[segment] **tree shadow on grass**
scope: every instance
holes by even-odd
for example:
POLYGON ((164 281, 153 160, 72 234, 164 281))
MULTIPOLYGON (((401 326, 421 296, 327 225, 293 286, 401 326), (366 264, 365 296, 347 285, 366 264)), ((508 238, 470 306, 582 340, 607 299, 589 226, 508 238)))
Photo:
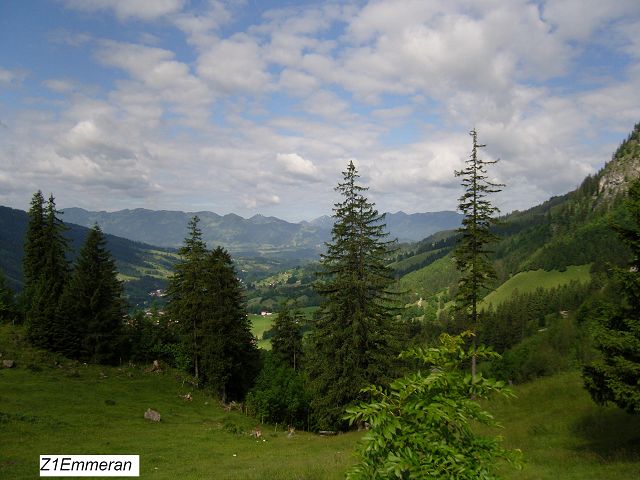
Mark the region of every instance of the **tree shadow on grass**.
POLYGON ((581 416, 571 425, 572 432, 579 438, 584 439, 584 444, 578 447, 577 450, 594 454, 606 462, 621 461, 640 461, 640 415, 631 415, 619 409, 608 407, 599 409, 581 416))

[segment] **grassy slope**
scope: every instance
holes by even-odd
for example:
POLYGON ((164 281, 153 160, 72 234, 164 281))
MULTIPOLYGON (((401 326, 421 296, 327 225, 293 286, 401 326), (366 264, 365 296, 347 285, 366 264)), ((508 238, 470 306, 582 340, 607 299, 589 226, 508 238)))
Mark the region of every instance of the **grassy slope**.
POLYGON ((250 314, 249 318, 252 324, 252 332, 254 336, 258 339, 258 344, 259 348, 270 350, 271 346, 270 340, 263 340, 262 337, 265 331, 271 328, 271 324, 275 318, 275 315, 265 316, 250 314))
POLYGON ((139 454, 141 463, 141 478, 174 479, 198 479, 205 478, 228 479, 338 479, 353 461, 351 454, 357 435, 350 434, 327 438, 301 432, 289 439, 281 427, 276 433, 273 426, 263 426, 264 441, 255 441, 249 434, 257 424, 256 420, 237 412, 225 412, 209 395, 182 384, 177 372, 147 373, 143 367, 110 368, 84 365, 66 361, 58 368, 53 367, 55 357, 50 355, 16 354, 14 339, 5 326, 0 326, 0 351, 18 358, 18 368, 0 371, 0 479, 37 479, 39 454, 139 454), (161 412, 162 422, 152 425, 142 418, 147 407, 161 412), (186 402, 179 396, 192 391, 193 402, 186 402), (42 365, 42 371, 34 372, 25 367, 29 365, 42 365))
MULTIPOLYGON (((277 315, 275 314, 268 316, 264 316, 253 314, 248 314, 252 325, 252 333, 258 340, 258 347, 267 350, 271 350, 271 343, 270 339, 264 340, 262 337, 265 331, 270 329, 277 315)), ((306 319, 310 319, 314 313, 319 307, 314 306, 312 307, 305 307, 300 309, 300 312, 308 318, 306 319)))
POLYGON ((456 270, 454 262, 451 255, 447 255, 426 267, 403 276, 399 281, 398 286, 400 290, 415 293, 416 299, 421 296, 426 298, 448 288, 452 284, 456 282, 459 275, 456 270))
POLYGON ((521 293, 533 292, 538 288, 549 289, 570 283, 571 281, 588 282, 590 278, 590 265, 582 265, 580 266, 570 266, 563 272, 556 270, 548 271, 540 270, 521 272, 515 275, 485 297, 482 304, 484 306, 492 305, 496 306, 509 299, 513 293, 517 290, 521 293))
POLYGON ((533 480, 616 480, 640 478, 640 416, 631 416, 614 407, 597 407, 582 387, 581 378, 576 371, 537 380, 514 388, 517 398, 512 400, 496 399, 488 407, 505 427, 500 433, 505 437, 505 444, 510 448, 521 448, 524 454, 523 469, 519 471, 504 469, 504 479, 533 480))
MULTIPOLYGON (((257 442, 248 435, 258 422, 238 412, 224 412, 209 395, 183 384, 177 372, 147 373, 143 367, 106 368, 62 361, 62 366, 53 368, 55 356, 30 351, 8 326, 0 326, 0 351, 18 360, 18 368, 0 372, 0 479, 36 478, 39 454, 139 454, 141 458, 141 478, 182 479, 339 479, 355 460, 352 453, 360 435, 354 433, 327 438, 300 432, 293 438, 272 426, 262 426, 266 442, 257 442), (153 407, 163 415, 160 424, 146 423, 142 412, 153 407), (193 402, 186 402, 179 397, 189 391, 193 392, 193 402), (40 365, 41 371, 30 371, 27 365, 40 365)), ((496 399, 487 406, 505 427, 501 432, 508 447, 522 449, 524 453, 523 471, 504 468, 504 479, 569 480, 612 480, 638 478, 640 470, 640 416, 630 416, 615 408, 602 408, 595 405, 582 388, 579 374, 571 372, 514 387, 517 399, 496 399)))

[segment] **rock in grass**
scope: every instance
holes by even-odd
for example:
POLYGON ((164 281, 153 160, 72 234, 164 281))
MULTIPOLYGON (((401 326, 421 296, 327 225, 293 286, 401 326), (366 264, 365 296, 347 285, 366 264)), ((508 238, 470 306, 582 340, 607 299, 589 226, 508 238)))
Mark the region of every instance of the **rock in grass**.
POLYGON ((2 361, 2 364, 4 368, 12 368, 15 366, 15 362, 12 360, 7 359, 2 361))
POLYGON ((149 408, 145 413, 144 416, 145 419, 155 422, 160 422, 161 416, 158 412, 149 408))

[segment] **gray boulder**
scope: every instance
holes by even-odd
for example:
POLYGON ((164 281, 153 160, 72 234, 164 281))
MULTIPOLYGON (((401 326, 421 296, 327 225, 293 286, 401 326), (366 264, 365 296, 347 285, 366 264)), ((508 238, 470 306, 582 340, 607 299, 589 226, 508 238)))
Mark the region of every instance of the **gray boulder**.
POLYGON ((149 408, 144 414, 144 418, 151 421, 156 422, 160 422, 161 416, 158 412, 149 408))

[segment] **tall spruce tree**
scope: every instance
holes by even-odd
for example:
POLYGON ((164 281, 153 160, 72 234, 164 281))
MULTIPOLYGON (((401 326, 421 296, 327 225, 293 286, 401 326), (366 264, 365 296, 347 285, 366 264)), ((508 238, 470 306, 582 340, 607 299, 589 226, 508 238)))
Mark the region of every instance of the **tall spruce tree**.
MULTIPOLYGON (((29 273, 29 298, 26 314, 28 337, 33 344, 42 348, 53 349, 65 332, 58 326, 59 300, 69 278, 69 264, 66 258, 68 243, 62 233, 67 229, 59 217, 60 212, 56 208, 54 197, 51 194, 44 209, 41 230, 37 225, 40 219, 37 215, 37 208, 30 220, 33 220, 34 228, 29 227, 27 233, 27 242, 29 249, 33 246, 33 252, 29 253, 30 260, 25 262, 25 266, 29 273), (39 261, 32 257, 36 253, 42 255, 39 261), (39 239, 35 234, 41 231, 39 239)), ((37 200, 34 195, 33 207, 37 200)))
POLYGON ((601 352, 601 358, 584 367, 583 376, 585 387, 595 401, 600 404, 611 402, 630 413, 640 414, 640 180, 637 180, 630 188, 626 202, 626 209, 630 217, 628 226, 619 225, 614 228, 632 253, 632 259, 627 268, 618 268, 614 270, 616 279, 625 300, 621 306, 604 305, 599 310, 593 332, 595 347, 601 352))
POLYGON ((32 197, 31 204, 28 214, 28 222, 27 231, 25 237, 23 263, 24 286, 20 302, 26 316, 29 312, 38 280, 44 269, 45 249, 44 235, 45 223, 45 200, 41 191, 39 189, 32 197))
POLYGON ((390 288, 393 282, 392 272, 387 265, 387 258, 392 242, 386 240, 384 219, 364 195, 368 189, 357 184, 358 172, 351 161, 343 174, 344 179, 336 188, 343 199, 334 206, 334 223, 331 242, 327 244, 327 253, 321 256, 320 282, 316 285, 317 291, 326 298, 313 322, 309 342, 307 368, 316 427, 323 429, 344 429, 347 425, 343 418, 346 405, 362 399, 360 390, 371 383, 385 383, 394 376, 394 360, 399 352, 398 330, 395 319, 395 297, 390 288))
POLYGON ((122 283, 118 280, 115 262, 107 248, 105 237, 99 226, 95 225, 90 231, 79 253, 70 281, 61 298, 58 319, 58 328, 61 333, 54 348, 70 357, 83 359, 92 363, 113 364, 118 360, 122 344, 121 335, 123 325, 124 307, 122 283))
MULTIPOLYGON (((489 181, 487 166, 494 164, 498 161, 487 161, 479 158, 477 150, 486 146, 478 143, 476 129, 469 132, 473 140, 472 151, 462 170, 455 172, 455 176, 462 178, 461 183, 465 191, 459 199, 458 209, 464 214, 462 226, 459 230, 461 235, 454 251, 456 266, 461 273, 456 300, 457 307, 467 318, 473 332, 477 331, 479 320, 478 304, 487 292, 487 288, 496 275, 489 257, 491 250, 487 247, 498 239, 490 229, 495 222, 494 216, 498 211, 487 198, 490 194, 499 192, 504 185, 489 181)), ((472 376, 475 377, 476 369, 476 359, 475 354, 472 358, 472 376)), ((474 352, 476 347, 476 339, 475 334, 472 339, 474 352)))
POLYGON ((220 246, 207 254, 205 262, 205 283, 206 295, 204 299, 205 316, 203 322, 202 372, 206 383, 219 394, 222 401, 242 399, 253 383, 258 372, 260 359, 256 341, 251 331, 251 325, 245 308, 243 288, 236 274, 231 257, 227 251, 220 246))
POLYGON ((189 224, 189 234, 180 250, 182 261, 176 265, 174 274, 171 278, 168 290, 169 301, 168 310, 173 320, 179 323, 184 344, 191 356, 193 372, 197 380, 215 391, 223 401, 241 398, 251 386, 259 367, 259 355, 244 305, 242 286, 235 273, 230 255, 222 247, 208 252, 198 225, 199 217, 194 217, 189 224))
POLYGON ((174 274, 170 279, 167 292, 169 300, 167 308, 172 320, 177 322, 181 331, 183 344, 191 359, 191 366, 196 380, 200 381, 203 334, 203 324, 205 313, 203 305, 206 292, 204 283, 205 279, 205 261, 207 254, 206 245, 202 238, 202 233, 198 225, 200 218, 195 215, 188 224, 188 235, 185 239, 185 243, 179 250, 181 261, 176 264, 174 274))

